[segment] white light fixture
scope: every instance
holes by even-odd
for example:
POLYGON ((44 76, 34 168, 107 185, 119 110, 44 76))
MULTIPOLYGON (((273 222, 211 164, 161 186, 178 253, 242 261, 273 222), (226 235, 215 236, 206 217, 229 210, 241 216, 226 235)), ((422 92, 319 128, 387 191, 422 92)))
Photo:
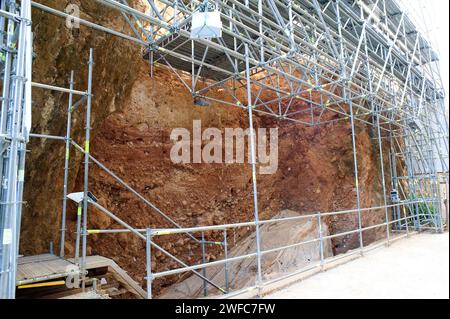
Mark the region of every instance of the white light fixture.
MULTIPOLYGON (((71 193, 67 195, 67 197, 78 204, 82 202, 84 198, 84 192, 78 192, 74 193, 71 193)), ((96 197, 90 192, 88 192, 87 197, 92 200, 90 201, 96 202, 98 201, 96 197)))
POLYGON ((205 39, 218 38, 222 36, 222 24, 220 12, 217 10, 212 10, 208 7, 208 3, 206 0, 199 11, 195 11, 192 16, 191 33, 191 39, 205 39))
POLYGON ((399 198, 397 190, 393 189, 391 192, 391 199, 392 203, 397 203, 399 202, 399 198))
POLYGON ((78 204, 78 203, 82 202, 84 197, 84 193, 82 192, 79 192, 75 193, 71 193, 67 195, 67 197, 78 204))

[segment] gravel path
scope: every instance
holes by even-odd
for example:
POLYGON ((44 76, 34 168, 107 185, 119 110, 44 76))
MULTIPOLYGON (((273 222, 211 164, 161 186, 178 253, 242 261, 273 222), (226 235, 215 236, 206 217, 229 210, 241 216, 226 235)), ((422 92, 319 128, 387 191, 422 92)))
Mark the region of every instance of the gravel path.
POLYGON ((363 257, 338 267, 316 275, 266 297, 271 298, 303 299, 356 298, 362 299, 369 298, 444 298, 449 299, 449 233, 442 234, 421 234, 397 241, 388 248, 381 248, 368 253, 363 257))

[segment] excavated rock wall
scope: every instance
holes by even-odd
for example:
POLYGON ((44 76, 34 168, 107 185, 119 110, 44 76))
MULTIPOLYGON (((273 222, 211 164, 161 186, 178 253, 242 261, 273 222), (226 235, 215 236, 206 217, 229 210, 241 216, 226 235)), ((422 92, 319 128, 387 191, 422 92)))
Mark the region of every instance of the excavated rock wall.
MULTIPOLYGON (((191 131, 194 120, 202 120, 202 128, 216 127, 223 131, 227 127, 249 127, 246 111, 214 104, 210 106, 197 106, 192 103, 192 97, 177 78, 167 70, 157 69, 154 80, 149 77, 147 65, 143 64, 129 99, 122 110, 109 116, 99 130, 92 144, 93 155, 183 227, 232 223, 253 220, 251 169, 249 164, 173 164, 169 155, 173 143, 170 139, 171 130, 175 128, 186 128, 191 131)), ((319 211, 325 212, 356 208, 356 193, 353 169, 353 156, 350 125, 348 120, 315 127, 310 127, 258 116, 255 120, 255 127, 279 127, 279 169, 274 175, 258 175, 259 204, 261 219, 270 219, 285 208, 304 214, 319 211)), ((90 188, 102 204, 131 225, 138 228, 157 228, 172 227, 160 215, 118 184, 98 167, 92 166, 90 188)), ((92 235, 89 240, 90 253, 112 256, 115 261, 126 269, 138 280, 143 282, 145 274, 145 243, 132 234, 114 235, 92 235)), ((361 208, 382 205, 382 197, 379 170, 378 146, 372 136, 373 132, 365 126, 357 124, 357 150, 359 165, 361 196, 361 208)), ((191 265, 201 260, 201 247, 184 235, 158 237, 156 242, 172 254, 191 265)), ((358 225, 357 213, 326 218, 330 232, 334 234, 356 229, 358 225)), ((359 243, 358 234, 333 239, 333 252, 338 254, 356 247, 359 243)), ((160 252, 154 252, 153 271, 160 271, 180 267, 177 263, 160 252)), ((122 228, 101 213, 94 210, 91 215, 90 222, 93 228, 122 228)), ((362 227, 384 222, 384 210, 362 214, 362 227)), ((241 229, 228 233, 231 247, 251 233, 253 229, 241 229)), ((384 235, 384 228, 364 232, 365 245, 384 235)), ((155 292, 190 274, 186 274, 156 281, 155 292)), ((208 247, 206 259, 212 261, 222 257, 222 248, 208 247)), ((223 234, 218 232, 205 233, 207 240, 218 241, 223 240, 223 234)), ((78 174, 78 189, 82 188, 82 175, 78 174)), ((71 207, 71 220, 75 222, 75 208, 71 207)), ((336 115, 328 114, 329 120, 334 119, 336 115)), ((221 92, 214 92, 218 98, 221 92)))
MULTIPOLYGON (((92 126, 94 134, 107 116, 116 110, 120 110, 136 78, 140 48, 134 44, 84 27, 77 29, 68 29, 65 25, 65 20, 37 9, 32 10, 35 58, 33 65, 33 81, 64 87, 69 87, 70 70, 75 71, 75 89, 85 91, 87 88, 89 49, 93 47, 95 60, 93 82, 92 126)), ((64 143, 45 140, 33 139, 28 147, 30 151, 27 155, 26 184, 24 198, 26 202, 23 213, 21 244, 21 253, 26 254, 44 252, 48 251, 50 241, 57 241, 60 223, 63 177, 64 143)), ((64 136, 66 131, 68 95, 39 89, 33 89, 33 132, 37 133, 64 136)), ((81 18, 93 21, 97 23, 121 29, 127 28, 121 16, 94 1, 57 1, 47 0, 40 3, 63 11, 69 3, 80 6, 81 18)), ((84 141, 85 107, 80 107, 73 115, 73 138, 79 143, 84 141)), ((80 167, 81 154, 72 152, 71 176, 76 176, 80 167)), ((71 178, 69 190, 73 190, 74 178, 71 178)))
MULTIPOLYGON (((68 75, 73 68, 76 73, 76 89, 86 90, 88 49, 93 46, 95 52, 93 112, 92 116, 93 138, 91 149, 93 155, 174 220, 184 226, 208 225, 248 221, 253 219, 251 168, 249 164, 173 164, 169 156, 172 145, 170 134, 173 128, 191 128, 194 120, 202 120, 203 128, 249 127, 246 112, 237 108, 214 104, 210 106, 195 106, 187 90, 173 74, 157 67, 154 79, 149 78, 149 65, 140 59, 140 48, 124 40, 83 28, 77 33, 64 28, 64 20, 35 10, 33 11, 36 59, 34 63, 34 81, 68 87, 68 75)), ((274 175, 258 175, 259 202, 261 219, 270 219, 286 208, 304 214, 319 211, 324 212, 356 208, 356 198, 350 123, 346 120, 312 127, 256 115, 255 127, 279 127, 279 169, 274 175)), ((64 151, 64 143, 35 140, 29 145, 25 194, 26 205, 22 225, 21 254, 33 254, 47 251, 50 240, 58 244, 60 223, 64 151)), ((171 226, 162 217, 117 183, 93 163, 90 169, 90 189, 99 199, 100 203, 131 225, 138 228, 171 226)), ((145 274, 145 243, 134 235, 125 233, 116 235, 90 235, 88 243, 88 253, 104 255, 113 259, 139 282, 143 283, 145 274)), ((359 123, 356 128, 362 207, 382 205, 378 147, 371 128, 359 123)), ((66 123, 67 95, 34 89, 33 132, 64 136, 66 123)), ((191 265, 201 260, 201 248, 184 235, 157 238, 157 244, 191 265)), ((120 16, 90 1, 79 2, 86 19, 95 16, 95 21, 118 28, 127 28, 120 16)), ((330 233, 337 233, 357 228, 358 223, 357 214, 348 214, 325 219, 330 233)), ((71 151, 70 192, 82 190, 82 156, 71 151)), ((331 246, 336 255, 358 246, 358 234, 333 239, 331 246)), ((89 228, 120 228, 117 224, 98 211, 90 209, 89 228)), ((68 239, 66 243, 66 254, 73 255, 75 208, 70 202, 68 214, 68 239)), ((153 271, 167 270, 178 267, 177 263, 159 252, 154 252, 153 271)), ((74 113, 73 136, 78 143, 83 143, 84 113, 82 109, 74 113)), ((362 214, 362 225, 367 226, 384 221, 384 210, 362 214)), ((231 248, 254 230, 245 228, 228 234, 231 248)), ((188 274, 161 279, 155 282, 156 292, 188 276, 188 274)), ((369 243, 384 235, 386 229, 378 228, 364 233, 364 243, 369 243)), ((208 247, 207 262, 221 258, 222 250, 217 247, 208 247)), ((223 233, 211 232, 205 234, 208 240, 222 240, 223 233)), ((63 9, 68 1, 62 1, 51 5, 63 9)), ((337 115, 325 114, 324 120, 338 119, 337 115)), ((212 96, 220 97, 223 93, 217 90, 212 96)))

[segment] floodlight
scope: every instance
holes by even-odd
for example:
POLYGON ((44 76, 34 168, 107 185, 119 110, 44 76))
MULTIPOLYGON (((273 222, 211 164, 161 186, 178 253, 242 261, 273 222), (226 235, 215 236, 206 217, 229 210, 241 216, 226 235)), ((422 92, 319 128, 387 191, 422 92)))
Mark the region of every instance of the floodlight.
POLYGON ((82 202, 84 197, 84 193, 82 192, 79 192, 75 193, 71 193, 67 195, 67 197, 78 204, 78 203, 82 202))
POLYGON ((209 106, 211 105, 207 100, 198 98, 195 98, 194 101, 194 105, 203 106, 209 106))
POLYGON ((205 2, 198 11, 196 11, 192 14, 191 33, 191 39, 205 39, 218 38, 222 37, 222 24, 220 12, 214 8, 210 8, 208 1, 205 2))
MULTIPOLYGON (((82 202, 84 198, 84 192, 78 192, 74 193, 71 193, 67 195, 67 197, 78 204, 82 202)), ((91 201, 96 202, 98 201, 96 197, 90 192, 88 192, 87 195, 90 200, 91 198, 91 201)))

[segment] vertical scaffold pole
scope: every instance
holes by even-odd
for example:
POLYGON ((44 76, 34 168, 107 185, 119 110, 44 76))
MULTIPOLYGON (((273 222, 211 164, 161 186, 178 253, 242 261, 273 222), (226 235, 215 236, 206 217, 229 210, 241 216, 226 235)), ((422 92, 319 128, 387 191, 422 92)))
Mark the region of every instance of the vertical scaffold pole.
POLYGON ((255 134, 253 126, 253 109, 251 91, 250 67, 249 58, 249 51, 247 43, 245 46, 246 78, 247 86, 247 93, 248 105, 247 105, 249 120, 249 133, 251 161, 252 171, 253 196, 254 208, 254 216, 256 231, 256 243, 257 265, 257 286, 259 287, 262 282, 262 271, 261 258, 260 235, 259 215, 258 204, 257 177, 256 159, 255 138, 255 134))
MULTIPOLYGON (((354 170, 355 183, 356 195, 356 202, 358 214, 358 222, 359 238, 359 242, 362 255, 363 253, 364 244, 363 242, 362 221, 361 210, 361 206, 359 182, 358 164, 357 155, 357 149, 356 144, 354 116, 352 100, 347 98, 347 89, 348 88, 344 87, 344 100, 348 100, 349 104, 351 125, 352 139, 353 154, 354 170)), ((350 84, 347 85, 350 86, 350 84)))
POLYGON ((324 245, 323 238, 322 219, 321 212, 318 212, 317 215, 318 231, 320 242, 319 241, 320 257, 320 267, 323 272, 324 268, 324 245))
MULTIPOLYGON (((340 42, 340 57, 339 59, 341 67, 341 75, 343 87, 343 99, 349 106, 351 126, 353 155, 354 169, 355 182, 356 196, 356 203, 358 214, 358 219, 359 239, 361 254, 363 254, 363 247, 362 220, 360 202, 360 194, 359 183, 358 168, 357 153, 355 133, 355 126, 354 119, 353 106, 352 99, 348 97, 347 91, 351 92, 350 87, 351 83, 350 79, 347 79, 347 66, 345 65, 344 52, 343 38, 342 33, 342 26, 340 14, 340 0, 336 1, 336 14, 338 26, 338 30, 340 42)), ((364 29, 361 36, 362 38, 364 35, 364 29)), ((360 39, 360 43, 363 41, 360 39)))
MULTIPOLYGON (((407 211, 404 204, 403 203, 402 207, 405 220, 406 227, 406 231, 408 238, 410 233, 409 226, 409 221, 407 211)), ((401 215, 399 213, 399 219, 401 219, 401 215)))
MULTIPOLYGON (((262 0, 258 0, 258 22, 259 30, 260 34, 263 34, 263 11, 262 0)), ((263 63, 264 63, 265 59, 265 53, 264 42, 263 37, 259 37, 260 55, 260 62, 263 63)))
POLYGON ((150 78, 153 78, 154 76, 154 53, 153 48, 149 48, 149 56, 150 72, 150 78))
POLYGON ((365 62, 367 70, 368 78, 368 85, 370 96, 370 101, 369 101, 372 111, 376 111, 376 120, 377 134, 379 150, 379 154, 381 175, 381 179, 383 195, 383 201, 385 213, 387 244, 389 247, 390 243, 390 226, 389 211, 387 207, 387 201, 386 186, 384 165, 384 161, 382 141, 381 133, 380 120, 381 106, 375 106, 373 99, 373 80, 371 68, 370 63, 367 39, 367 33, 363 34, 364 38, 364 42, 365 62))
POLYGON ((79 264, 80 252, 81 230, 81 226, 82 210, 82 202, 78 203, 77 211, 76 226, 76 241, 75 246, 75 263, 78 264, 79 264))
POLYGON ((195 44, 194 40, 191 40, 191 57, 192 61, 191 66, 191 71, 192 75, 191 82, 192 86, 191 90, 191 94, 194 95, 196 91, 195 86, 196 88, 195 73, 196 75, 195 62, 194 63, 195 55, 195 44))
MULTIPOLYGON (((150 77, 153 78, 154 76, 154 37, 154 26, 152 23, 150 26, 150 35, 151 39, 148 40, 152 42, 151 43, 149 47, 149 53, 150 73, 150 77)), ((154 12, 154 8, 151 4, 150 7, 150 16, 153 18, 155 16, 154 12)))
MULTIPOLYGON (((388 136, 389 144, 389 164, 391 183, 391 189, 394 190, 399 191, 398 184, 397 168, 396 155, 394 144, 394 140, 392 136, 392 128, 390 123, 389 128, 389 138, 388 136)), ((393 213, 394 219, 398 222, 396 227, 400 230, 403 228, 401 218, 401 210, 400 206, 394 206, 393 209, 393 213)), ((409 217, 404 221, 409 224, 409 217)), ((407 210, 410 210, 409 205, 407 210)), ((404 205, 402 209, 405 209, 404 205)))
POLYGON ((3 88, 0 124, 0 148, 2 152, 0 159, 0 175, 2 182, 0 190, 0 299, 15 299, 16 285, 17 261, 19 249, 20 231, 24 178, 25 158, 29 129, 25 123, 31 120, 30 82, 31 84, 30 64, 32 52, 31 33, 31 4, 29 0, 22 0, 20 4, 15 1, 2 1, 3 10, 8 6, 8 11, 4 10, 6 19, 2 19, 2 30, 6 23, 6 32, 1 33, 3 47, 0 56, 3 66, 3 88), (9 14, 19 16, 19 18, 8 17, 9 14), (3 38, 6 34, 6 43, 3 42, 3 38))
MULTIPOLYGON (((206 262, 206 249, 204 232, 202 232, 201 239, 202 258, 202 264, 205 264, 206 262)), ((204 280, 203 280, 203 291, 205 298, 208 294, 207 282, 204 280)), ((203 267, 202 270, 202 274, 205 279, 207 275, 206 272, 206 267, 203 267)))
POLYGON ((70 150, 71 136, 71 120, 73 99, 74 79, 74 71, 71 71, 70 78, 70 89, 68 105, 67 125, 66 129, 65 154, 64 171, 63 194, 63 200, 61 222, 60 253, 60 257, 64 257, 65 253, 65 244, 66 224, 67 202, 68 187, 69 165, 70 150))
POLYGON ((91 130, 90 124, 91 116, 92 91, 92 87, 93 59, 93 50, 91 47, 89 55, 89 63, 88 86, 87 98, 86 119, 86 125, 85 132, 86 136, 85 145, 84 170, 84 187, 83 210, 83 227, 82 234, 83 238, 82 249, 82 263, 81 267, 82 275, 82 287, 83 291, 85 290, 86 272, 86 265, 87 243, 87 231, 88 209, 89 171, 90 136, 91 130))
POLYGON ((152 238, 152 230, 150 229, 146 229, 146 269, 147 275, 146 279, 147 285, 147 299, 152 299, 152 284, 153 280, 152 275, 152 258, 151 254, 152 238))
POLYGON ((378 109, 376 118, 377 124, 377 132, 379 151, 380 162, 381 174, 384 206, 386 222, 386 228, 387 244, 390 245, 390 226, 389 211, 387 207, 386 187, 385 182, 384 160, 381 134, 380 121, 380 114, 381 110, 379 110, 378 109))
POLYGON ((225 228, 224 233, 224 241, 223 243, 224 249, 225 267, 224 265, 225 281, 225 289, 228 294, 229 292, 229 274, 228 255, 228 246, 227 231, 225 228))

